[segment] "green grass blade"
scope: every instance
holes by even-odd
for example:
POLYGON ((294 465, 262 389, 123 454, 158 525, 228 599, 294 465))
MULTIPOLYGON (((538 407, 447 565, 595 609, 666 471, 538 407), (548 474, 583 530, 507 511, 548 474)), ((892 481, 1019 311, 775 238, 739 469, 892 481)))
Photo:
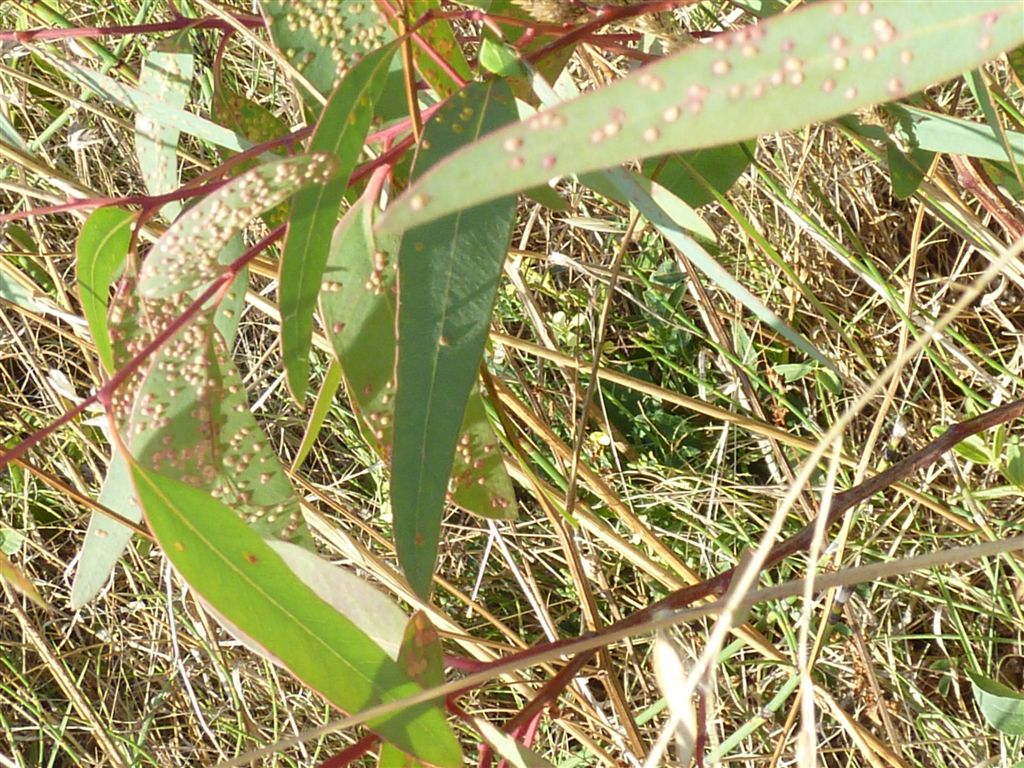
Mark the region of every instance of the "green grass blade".
POLYGON ((138 291, 144 298, 159 298, 185 292, 206 284, 220 273, 224 249, 233 237, 241 232, 254 217, 273 208, 307 184, 325 184, 335 172, 336 163, 333 158, 324 154, 310 154, 265 163, 241 175, 208 195, 177 219, 154 246, 144 262, 141 270, 138 291))
MULTIPOLYGON (((451 214, 405 233, 399 253, 398 346, 391 490, 397 554, 406 576, 419 595, 429 596, 448 481, 468 398, 474 384, 485 343, 499 279, 515 217, 515 197, 506 197, 451 214)), ((511 91, 502 80, 472 86, 451 101, 428 123, 414 173, 419 173, 456 149, 517 116, 511 91)))
POLYGON ((607 168, 632 159, 726 144, 843 115, 873 104, 891 101, 970 69, 1024 40, 1024 8, 1018 0, 977 0, 901 2, 856 2, 838 0, 817 3, 717 38, 710 44, 690 47, 606 87, 496 132, 444 161, 416 182, 389 209, 380 226, 390 231, 402 231, 457 210, 536 186, 552 177, 607 168))
MULTIPOLYGON (((172 35, 160 41, 146 57, 139 80, 139 90, 173 110, 183 111, 187 103, 194 69, 194 59, 187 31, 172 35)), ((152 195, 164 194, 178 188, 177 146, 181 129, 174 123, 164 122, 155 115, 139 110, 135 118, 136 157, 148 192, 152 195)), ((168 221, 173 220, 183 207, 180 201, 170 201, 161 208, 161 213, 168 221)))
MULTIPOLYGON (((259 644, 271 658, 278 660, 297 677, 346 712, 357 712, 369 706, 407 696, 420 689, 401 668, 355 624, 316 595, 257 533, 239 521, 231 509, 194 487, 145 469, 133 462, 131 472, 136 491, 152 532, 172 564, 193 590, 244 634, 259 644)), ((371 727, 386 739, 435 766, 461 766, 460 748, 437 705, 428 705, 411 708, 371 723, 371 727)))
POLYGON ((104 207, 93 212, 82 226, 76 245, 76 263, 79 298, 103 367, 109 374, 115 370, 114 358, 107 321, 107 312, 110 288, 127 255, 131 233, 131 227, 136 217, 135 212, 115 207, 104 207))
POLYGON ((313 314, 334 227, 339 216, 339 208, 368 131, 376 102, 384 87, 394 46, 390 45, 370 53, 349 71, 327 103, 310 142, 309 151, 333 156, 338 164, 336 174, 325 184, 311 186, 296 193, 291 206, 288 231, 279 268, 279 297, 282 356, 288 385, 295 401, 302 405, 308 387, 309 357, 313 328, 313 314))

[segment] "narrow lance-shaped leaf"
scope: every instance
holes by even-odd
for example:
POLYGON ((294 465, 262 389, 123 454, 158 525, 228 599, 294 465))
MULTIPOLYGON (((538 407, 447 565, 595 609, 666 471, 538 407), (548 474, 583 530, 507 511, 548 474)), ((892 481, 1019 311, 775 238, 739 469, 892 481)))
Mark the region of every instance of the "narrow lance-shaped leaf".
POLYGON ((289 388, 295 400, 302 404, 308 387, 309 357, 313 327, 313 314, 334 227, 338 218, 340 205, 369 128, 375 104, 384 86, 394 47, 390 45, 370 53, 348 72, 326 105, 310 142, 309 151, 331 155, 337 161, 337 172, 327 183, 300 190, 294 197, 291 206, 288 231, 279 268, 279 297, 282 355, 289 388))
MULTIPOLYGON (((394 257, 399 245, 394 237, 376 238, 372 231, 373 210, 362 197, 346 213, 332 239, 320 304, 327 332, 343 371, 347 391, 364 439, 384 460, 390 460, 394 414, 394 387, 396 295, 394 257)), ((452 501, 473 514, 491 518, 506 518, 515 516, 515 495, 479 390, 474 388, 467 403, 450 482, 452 501)))
POLYGON ((109 374, 115 370, 113 355, 107 322, 108 295, 115 276, 124 263, 130 242, 131 226, 136 216, 134 212, 115 207, 104 207, 93 212, 83 225, 76 244, 76 264, 79 298, 103 367, 109 374))
POLYGON ((607 168, 632 159, 730 143, 846 114, 876 103, 892 101, 971 68, 1024 41, 1024 6, 1017 0, 976 0, 900 2, 863 2, 834 0, 807 5, 792 13, 718 36, 711 44, 692 46, 606 87, 494 133, 444 161, 408 189, 390 208, 380 227, 398 232, 463 208, 535 186, 555 176, 607 168))
MULTIPOLYGON (((180 32, 161 40, 146 57, 139 80, 139 90, 174 110, 183 110, 187 103, 194 69, 194 60, 187 32, 180 32)), ((136 154, 148 194, 159 195, 178 189, 177 147, 180 133, 179 125, 166 119, 166 115, 152 115, 141 109, 135 117, 135 142, 136 154)), ((171 221, 182 208, 181 201, 170 201, 161 208, 161 213, 171 221)))
MULTIPOLYGON (((422 596, 429 596, 438 548, 440 525, 449 477, 469 394, 474 386, 515 215, 515 196, 466 209, 404 233, 398 260, 399 292, 394 436, 391 489, 396 545, 399 560, 412 587, 422 596)), ((514 100, 507 84, 499 80, 471 86, 447 103, 424 129, 424 140, 413 171, 416 176, 467 142, 516 118, 514 100)))
MULTIPOLYGON (((351 621, 317 596, 258 534, 242 523, 228 507, 190 486, 132 463, 130 472, 151 530, 171 563, 192 589, 233 627, 258 644, 268 654, 342 710, 354 713, 378 703, 395 700, 415 693, 420 689, 392 659, 351 621)), ((461 765, 460 747, 437 705, 419 705, 371 722, 370 727, 388 740, 432 765, 455 768, 461 765)))
POLYGON ((138 292, 144 298, 161 298, 184 292, 206 284, 221 272, 222 252, 233 237, 242 231, 255 216, 274 207, 308 184, 323 184, 333 175, 337 164, 330 155, 317 153, 264 163, 234 179, 210 194, 179 217, 152 248, 141 268, 138 292))
MULTIPOLYGON (((133 535, 132 529, 104 514, 92 512, 73 581, 70 600, 71 610, 77 610, 92 600, 104 586, 133 535)), ((134 522, 139 522, 143 516, 134 496, 127 464, 121 455, 116 451, 112 455, 97 502, 105 507, 134 522)))

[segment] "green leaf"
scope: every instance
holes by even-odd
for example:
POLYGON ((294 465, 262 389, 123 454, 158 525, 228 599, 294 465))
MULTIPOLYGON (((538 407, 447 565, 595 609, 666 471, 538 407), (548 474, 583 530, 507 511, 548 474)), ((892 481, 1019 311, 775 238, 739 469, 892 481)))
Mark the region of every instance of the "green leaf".
POLYGON ((299 468, 305 460, 316 441, 328 414, 332 403, 342 380, 342 371, 337 359, 332 359, 320 387, 314 405, 311 410, 303 437, 292 462, 293 470, 299 468))
MULTIPOLYGON (((269 24, 271 36, 276 47, 282 52, 310 86, 325 97, 333 92, 341 79, 360 57, 380 48, 395 38, 373 0, 358 3, 351 0, 262 0, 261 5, 269 24)), ((319 111, 319 102, 314 100, 313 112, 319 111)))
MULTIPOLYGON (((397 555, 411 586, 420 596, 429 596, 437 553, 442 513, 460 430, 481 359, 502 266, 514 223, 516 198, 506 197, 460 211, 405 233, 399 253, 398 351, 396 369, 395 418, 391 489, 397 555)), ((470 86, 446 104, 427 125, 413 174, 418 174, 459 147, 517 116, 511 91, 502 80, 470 86)))
POLYGON ((715 201, 715 197, 711 190, 724 194, 736 181, 750 164, 754 149, 753 141, 742 144, 735 144, 646 160, 642 166, 642 174, 660 184, 694 209, 715 201))
MULTIPOLYGON (((376 238, 372 231, 373 208, 361 197, 342 219, 332 239, 320 304, 329 340, 342 367, 348 395, 365 441, 386 461, 391 457, 394 415, 395 331, 396 306, 394 254, 399 250, 395 238, 376 238)), ((503 518, 515 516, 515 495, 479 390, 473 389, 467 404, 451 476, 452 502, 482 517, 503 518)))
POLYGON ((282 355, 289 388, 295 400, 302 405, 307 390, 314 309, 330 244, 331 234, 338 218, 340 205, 348 185, 348 180, 361 152, 377 100, 384 86, 395 46, 389 45, 370 53, 349 71, 327 103, 310 142, 309 151, 333 156, 337 164, 337 172, 327 183, 300 190, 292 200, 288 231, 279 268, 279 296, 282 355))
MULTIPOLYGON (((410 618, 404 632, 398 657, 398 663, 415 681, 425 688, 436 687, 444 683, 443 654, 440 639, 425 612, 417 611, 410 618)), ((382 744, 377 768, 411 768, 424 765, 412 756, 402 751, 392 744, 382 744)))
MULTIPOLYGON (((171 563, 193 590, 218 613, 297 677, 346 712, 355 713, 370 706, 414 694, 419 688, 392 659, 350 620, 318 597, 256 532, 241 523, 228 507, 191 486, 131 463, 131 475, 151 530, 171 563)), ((401 748, 434 765, 456 768, 462 764, 459 745, 437 705, 420 705, 370 722, 371 728, 401 748)))
MULTIPOLYGON (((92 600, 104 586, 133 535, 132 529, 102 513, 92 512, 72 585, 70 602, 72 610, 77 610, 92 600)), ((112 456, 102 485, 98 503, 132 521, 139 522, 142 518, 142 512, 135 498, 127 465, 122 455, 115 450, 112 456)))
POLYGON ((486 35, 481 42, 479 57, 480 65, 488 71, 503 77, 525 76, 526 72, 518 54, 509 46, 486 35))
MULTIPOLYGON (((146 57, 139 80, 139 90, 171 109, 182 111, 187 103, 194 69, 194 62, 188 32, 179 32, 161 40, 146 57)), ((179 188, 177 158, 177 151, 180 129, 175 122, 164 122, 144 111, 138 111, 135 118, 135 141, 136 155, 149 195, 161 195, 179 188)), ((181 201, 170 201, 161 208, 162 215, 168 220, 173 220, 183 207, 181 201)))
MULTIPOLYGON (((905 132, 913 145, 924 150, 948 154, 957 154, 984 159, 1003 161, 1007 160, 1007 152, 1000 137, 988 125, 933 112, 902 104, 890 104, 885 108, 898 119, 900 129, 905 132)), ((1024 133, 1008 131, 1006 135, 1007 143, 1017 163, 1024 163, 1024 133)))
POLYGON ((629 160, 738 142, 771 132, 789 130, 910 94, 942 79, 958 75, 1024 40, 1024 7, 1016 0, 991 0, 864 3, 840 1, 808 4, 791 13, 721 35, 709 45, 691 46, 606 87, 502 129, 438 164, 395 201, 380 224, 383 230, 402 231, 458 210, 538 185, 552 177, 607 168, 629 160))
POLYGON ((1019 442, 1011 442, 1005 446, 1005 457, 1002 470, 1003 474, 1009 482, 1024 490, 1024 451, 1019 442))
POLYGON ((180 330, 155 354, 138 389, 124 430, 133 456, 143 467, 166 473, 207 492, 231 506, 262 536, 276 536, 312 548, 312 539, 303 521, 297 496, 265 434, 248 407, 242 379, 209 315, 180 330))
POLYGON ((260 104, 234 91, 222 82, 217 84, 213 97, 213 114, 218 123, 230 128, 254 145, 259 144, 287 135, 289 131, 288 124, 260 104))
POLYGON ((307 184, 325 184, 335 172, 336 162, 330 155, 315 153, 265 163, 235 178, 208 195, 181 215, 168 229, 151 250, 141 267, 138 291, 144 298, 161 298, 185 292, 204 285, 219 275, 223 264, 227 263, 222 253, 230 240, 247 226, 252 218, 276 206, 307 184))
POLYGON ((987 723, 1000 732, 1010 735, 1024 735, 1024 695, 1003 684, 971 670, 965 670, 972 683, 972 688, 976 702, 987 723))
MULTIPOLYGON (((430 48, 465 82, 472 79, 472 72, 448 19, 437 18, 417 30, 418 37, 430 48)), ((411 46, 413 60, 417 70, 434 91, 440 100, 448 98, 456 93, 463 85, 453 78, 446 69, 441 67, 432 55, 414 41, 411 46)), ((409 6, 418 18, 427 13, 441 9, 441 0, 418 0, 409 6)), ((397 33, 397 21, 390 16, 388 20, 397 33)))
POLYGON ((917 148, 912 149, 909 156, 890 140, 887 144, 887 161, 894 195, 899 199, 907 199, 915 193, 920 185, 934 156, 931 152, 917 148))
POLYGON ((132 225, 136 217, 135 212, 115 207, 103 207, 94 211, 82 226, 76 245, 78 289, 80 301, 102 364, 108 373, 113 373, 115 369, 114 360, 107 320, 110 287, 124 262, 129 248, 132 225))

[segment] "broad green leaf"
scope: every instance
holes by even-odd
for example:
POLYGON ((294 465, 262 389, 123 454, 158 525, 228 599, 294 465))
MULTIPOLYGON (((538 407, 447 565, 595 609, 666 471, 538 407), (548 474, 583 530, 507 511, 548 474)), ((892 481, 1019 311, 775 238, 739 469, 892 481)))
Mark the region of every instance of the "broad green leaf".
POLYGON ((485 35, 481 42, 479 57, 480 65, 488 71, 503 77, 522 76, 526 75, 520 56, 509 46, 502 42, 495 39, 491 36, 485 35))
POLYGON ((262 11, 269 22, 270 33, 275 45, 309 84, 321 95, 326 96, 332 93, 353 64, 360 58, 390 42, 395 37, 373 1, 353 2, 349 0, 261 0, 262 11))
POLYGON ((163 298, 188 291, 206 284, 220 274, 222 265, 227 263, 222 253, 232 238, 244 230, 252 218, 276 206, 307 184, 325 184, 335 172, 336 162, 327 154, 309 154, 265 163, 232 180, 208 195, 181 215, 156 243, 143 263, 138 288, 139 294, 145 298, 163 298))
POLYGON ((908 153, 904 153, 894 142, 887 142, 887 161, 894 195, 899 199, 907 199, 913 195, 919 187, 934 156, 932 152, 918 148, 914 148, 908 153))
POLYGON ((658 183, 693 208, 697 208, 714 201, 715 197, 708 187, 723 194, 733 185, 750 163, 755 148, 752 142, 742 143, 649 159, 642 164, 642 174, 658 183))
MULTIPOLYGON (((343 370, 347 392, 364 438, 377 454, 387 461, 391 457, 394 414, 395 321, 396 311, 394 254, 399 250, 394 238, 376 238, 372 231, 372 211, 361 197, 346 214, 336 229, 331 245, 320 302, 327 333, 343 370)), ((466 408, 451 477, 452 501, 472 513, 489 518, 515 517, 515 495, 480 393, 474 387, 466 408)))
POLYGON ((606 87, 502 129, 445 160, 416 182, 390 207, 380 226, 387 231, 402 231, 458 210, 535 186, 552 177, 607 168, 637 158, 733 143, 850 113, 873 104, 891 101, 972 68, 1024 40, 1024 8, 1018 0, 971 0, 868 3, 838 0, 804 5, 796 11, 718 36, 708 45, 691 46, 606 87))
POLYGON ((289 126, 284 120, 276 116, 261 104, 235 92, 223 83, 218 83, 213 96, 213 114, 217 122, 233 130, 254 145, 263 143, 289 134, 289 126))
POLYGON ((11 528, 4 527, 0 527, 0 552, 9 556, 15 554, 20 550, 25 538, 23 534, 11 528))
MULTIPOLYGON (((394 660, 351 621, 325 602, 290 569, 279 554, 227 507, 198 489, 132 463, 131 471, 137 494, 153 534, 173 566, 193 590, 232 626, 264 648, 267 654, 342 710, 353 714, 378 703, 396 700, 420 690, 394 660)), ((462 764, 459 745, 437 705, 419 705, 371 722, 370 727, 392 743, 434 765, 456 768, 462 764)))
POLYGON ((76 263, 79 298, 101 362, 108 373, 113 373, 115 369, 114 361, 107 321, 108 296, 113 280, 123 265, 129 248, 132 225, 136 217, 135 212, 115 207, 102 207, 93 212, 82 226, 76 245, 76 263))
MULTIPOLYGON (((399 289, 395 407, 391 491, 397 554, 413 590, 425 598, 430 593, 447 486, 469 396, 476 380, 503 263, 514 223, 516 203, 514 195, 462 210, 404 233, 398 259, 399 289)), ((503 81, 474 84, 449 101, 427 125, 414 170, 416 176, 463 145, 517 117, 512 93, 503 81)))
POLYGON ((996 730, 1009 735, 1024 735, 1024 694, 1014 690, 1005 685, 971 670, 965 670, 971 681, 975 700, 985 719, 996 730))
POLYGON ((309 152, 326 154, 334 158, 337 164, 336 174, 325 184, 311 186, 296 193, 292 201, 287 235, 279 268, 279 297, 282 355, 289 388, 296 402, 303 403, 308 385, 310 348, 313 329, 313 314, 334 227, 338 220, 339 208, 368 132, 376 101, 384 86, 394 48, 390 45, 372 52, 351 68, 325 106, 309 146, 309 152))
MULTIPOLYGON (((424 611, 418 611, 410 617, 402 638, 398 659, 399 664, 413 680, 425 688, 436 687, 444 683, 443 653, 438 635, 424 611)), ((381 746, 377 768, 414 768, 424 764, 388 742, 381 746)))
MULTIPOLYGON (((139 90, 174 110, 183 110, 188 101, 194 66, 194 59, 187 32, 179 32, 161 40, 146 57, 139 80, 139 90)), ((179 188, 177 157, 177 151, 180 129, 175 123, 166 123, 142 110, 135 115, 135 150, 146 188, 150 195, 161 195, 179 188)), ((181 201, 170 201, 161 208, 162 215, 170 221, 181 211, 181 201)))
MULTIPOLYGON (((132 537, 134 531, 121 523, 99 512, 92 512, 89 524, 72 585, 70 602, 72 610, 77 610, 92 600, 102 589, 132 537)), ((142 513, 134 496, 127 464, 121 454, 115 450, 111 458, 98 500, 99 504, 134 522, 142 520, 142 513)))
POLYGON ((283 541, 268 540, 268 544, 284 561, 295 575, 322 600, 330 605, 352 622, 391 658, 399 661, 399 665, 408 672, 411 679, 424 687, 444 683, 442 667, 440 679, 420 679, 400 659, 408 617, 390 598, 354 573, 331 563, 308 550, 283 541))

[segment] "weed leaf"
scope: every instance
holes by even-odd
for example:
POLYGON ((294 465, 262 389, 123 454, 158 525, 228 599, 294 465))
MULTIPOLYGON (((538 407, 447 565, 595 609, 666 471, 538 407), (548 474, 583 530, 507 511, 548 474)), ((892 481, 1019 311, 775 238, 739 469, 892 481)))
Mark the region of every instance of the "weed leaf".
POLYGON ((807 5, 797 11, 719 36, 711 45, 695 45, 592 93, 498 131, 438 164, 394 202, 379 226, 389 231, 401 231, 461 209, 535 186, 552 177, 606 168, 634 159, 738 142, 774 131, 788 130, 903 97, 942 79, 958 75, 1024 40, 1024 7, 1016 0, 972 0, 968 2, 892 2, 860 3, 840 1, 807 5))
MULTIPOLYGON (((175 569, 205 602, 299 678, 344 711, 353 713, 375 704, 407 696, 419 690, 404 671, 354 623, 325 602, 289 568, 283 559, 260 535, 238 520, 229 508, 194 487, 131 463, 131 472, 136 491, 152 532, 175 569)), ((437 705, 420 705, 371 722, 371 727, 383 737, 435 766, 461 766, 460 748, 437 705)))
POLYGON ((975 700, 985 719, 996 730, 1009 735, 1024 735, 1024 695, 995 680, 970 670, 965 670, 971 681, 975 700))

